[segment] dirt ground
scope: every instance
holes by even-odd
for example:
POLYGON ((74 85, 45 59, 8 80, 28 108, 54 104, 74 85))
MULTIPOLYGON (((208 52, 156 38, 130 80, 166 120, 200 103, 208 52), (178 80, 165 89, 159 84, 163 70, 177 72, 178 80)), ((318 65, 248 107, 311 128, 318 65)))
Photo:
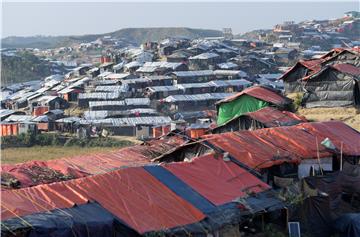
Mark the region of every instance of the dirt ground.
POLYGON ((51 146, 33 146, 35 147, 12 148, 8 148, 1 150, 1 164, 10 163, 19 163, 28 161, 33 160, 48 160, 74 156, 81 155, 109 152, 119 148, 113 147, 90 147, 92 148, 84 147, 85 148, 79 147, 73 147, 51 146))
POLYGON ((339 120, 344 122, 355 129, 359 131, 360 131, 360 110, 353 108, 336 107, 334 108, 310 108, 308 109, 302 108, 297 111, 298 114, 305 116, 308 120, 313 121, 320 121, 339 120))

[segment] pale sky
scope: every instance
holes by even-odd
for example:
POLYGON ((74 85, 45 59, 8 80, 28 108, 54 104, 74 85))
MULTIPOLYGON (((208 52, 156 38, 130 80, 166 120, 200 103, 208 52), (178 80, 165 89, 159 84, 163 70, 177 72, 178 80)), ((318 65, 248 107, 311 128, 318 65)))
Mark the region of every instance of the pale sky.
POLYGON ((53 35, 74 35, 108 33, 122 28, 137 27, 184 27, 214 29, 220 30, 225 27, 231 27, 234 33, 242 33, 255 29, 272 28, 275 24, 289 20, 300 21, 310 19, 329 19, 342 17, 344 12, 354 10, 359 10, 359 1, 353 1, 340 2, 332 1, 328 2, 323 0, 319 2, 291 2, 287 1, 275 2, 266 1, 262 2, 199 2, 134 2, 130 3, 122 2, 76 2, 57 2, 53 3, 45 2, 4 2, 2 8, 2 37, 13 36, 53 35))

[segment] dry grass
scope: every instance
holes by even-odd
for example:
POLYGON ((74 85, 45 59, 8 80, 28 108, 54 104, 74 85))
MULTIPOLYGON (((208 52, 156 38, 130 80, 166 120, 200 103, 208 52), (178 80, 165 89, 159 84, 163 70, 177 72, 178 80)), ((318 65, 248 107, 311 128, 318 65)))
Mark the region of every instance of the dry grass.
POLYGON ((135 144, 133 145, 140 144, 143 142, 139 140, 135 137, 131 136, 113 136, 112 134, 111 138, 118 140, 125 141, 129 141, 133 143, 135 144))
POLYGON ((360 110, 353 108, 336 107, 334 108, 312 108, 304 109, 306 108, 299 109, 297 113, 306 117, 308 120, 313 121, 320 121, 339 120, 344 122, 355 129, 359 131, 360 131, 360 110))
POLYGON ((1 163, 19 163, 28 161, 33 160, 48 160, 74 156, 80 155, 109 152, 119 148, 114 147, 93 147, 89 148, 75 147, 48 146, 47 146, 33 146, 35 147, 23 148, 9 148, 1 150, 1 163))

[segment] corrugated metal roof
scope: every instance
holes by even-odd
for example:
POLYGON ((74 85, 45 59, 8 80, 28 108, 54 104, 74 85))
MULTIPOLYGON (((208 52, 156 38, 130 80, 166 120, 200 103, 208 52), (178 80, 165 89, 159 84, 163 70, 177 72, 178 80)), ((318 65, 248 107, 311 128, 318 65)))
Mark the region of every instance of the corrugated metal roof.
POLYGON ((214 75, 214 72, 211 70, 200 70, 198 71, 181 71, 171 72, 177 77, 196 77, 209 76, 214 75))
POLYGON ((176 85, 178 88, 184 90, 184 89, 193 88, 204 88, 212 86, 212 85, 207 82, 203 82, 205 83, 194 83, 178 84, 176 85))
POLYGON ((35 118, 36 117, 34 117, 30 115, 10 115, 9 117, 4 120, 7 122, 26 122, 30 121, 35 118))
POLYGON ((137 68, 137 72, 153 72, 157 70, 157 69, 164 68, 174 70, 178 67, 182 65, 182 63, 163 62, 146 62, 143 66, 138 69, 137 68))
POLYGON ((232 95, 234 95, 234 93, 207 93, 203 94, 187 95, 173 95, 169 96, 164 99, 165 102, 172 102, 191 101, 195 101, 214 100, 220 100, 232 95))
POLYGON ((102 106, 125 106, 125 101, 121 100, 119 101, 89 101, 89 105, 90 109, 91 107, 102 106))
POLYGON ((195 56, 189 57, 190 60, 194 60, 192 59, 199 60, 205 60, 213 58, 219 57, 219 55, 215 53, 211 53, 207 52, 208 53, 203 53, 195 56))
POLYGON ((114 85, 119 83, 119 82, 118 80, 114 80, 108 79, 110 80, 95 80, 94 83, 96 85, 114 85))
POLYGON ((150 117, 138 117, 118 118, 113 118, 94 120, 81 120, 80 123, 85 124, 100 124, 114 126, 126 126, 147 125, 154 125, 169 124, 172 120, 167 116, 154 116, 150 117))
POLYGON ((42 115, 37 117, 31 120, 34 122, 49 122, 48 116, 44 115, 42 115))
POLYGON ((89 107, 102 106, 119 106, 132 105, 136 106, 145 105, 149 106, 150 104, 150 99, 148 98, 126 98, 125 100, 113 101, 89 101, 89 107))
POLYGON ((107 75, 103 78, 106 79, 123 79, 129 76, 131 74, 129 73, 111 73, 107 75))
POLYGON ((145 89, 150 90, 154 92, 158 92, 171 91, 176 91, 180 89, 176 86, 156 86, 152 87, 148 87, 145 89))
POLYGON ((122 83, 125 84, 125 83, 128 84, 132 84, 143 83, 147 83, 145 82, 150 83, 151 81, 151 80, 147 78, 133 78, 135 79, 130 79, 122 80, 122 83))
POLYGON ((62 118, 55 121, 57 122, 68 123, 78 122, 82 119, 78 117, 64 117, 66 118, 62 118))
POLYGON ((46 103, 48 103, 53 100, 60 97, 56 96, 51 96, 45 95, 47 96, 41 96, 40 98, 36 99, 37 102, 46 103))
POLYGON ((123 110, 118 110, 114 111, 110 110, 90 111, 85 111, 84 114, 84 118, 87 120, 92 120, 109 118, 119 116, 125 116, 139 114, 140 117, 142 113, 143 114, 147 114, 156 115, 159 113, 156 110, 148 108, 135 108, 137 109, 123 110))
POLYGON ((236 64, 231 62, 225 62, 227 63, 223 63, 217 64, 218 67, 222 69, 230 69, 240 67, 236 64))
POLYGON ((118 92, 113 92, 109 93, 103 92, 105 93, 99 92, 92 92, 90 93, 79 93, 78 99, 105 99, 103 100, 110 99, 116 99, 120 97, 120 93, 118 92))
POLYGON ((147 76, 145 77, 151 80, 167 80, 172 79, 172 77, 163 75, 154 75, 150 76, 147 76))
POLYGON ((129 89, 127 84, 122 84, 124 85, 114 85, 102 86, 98 86, 95 88, 95 92, 127 92, 128 90, 129 89))
POLYGON ((248 81, 244 79, 240 79, 236 80, 215 80, 208 83, 210 85, 212 85, 218 87, 236 86, 248 86, 252 85, 252 82, 248 81))
POLYGON ((69 86, 70 88, 82 86, 87 82, 91 80, 89 79, 91 78, 86 77, 82 78, 83 79, 77 81, 69 86))
POLYGON ((132 62, 125 64, 124 67, 126 68, 139 67, 143 65, 144 64, 136 61, 132 61, 132 62))
POLYGON ((60 94, 65 94, 75 91, 73 90, 77 90, 76 89, 68 87, 65 88, 57 92, 60 94))
POLYGON ((0 109, 0 117, 3 118, 4 117, 12 114, 16 112, 14 110, 4 109, 0 109))
POLYGON ((124 100, 126 105, 150 105, 150 99, 148 98, 127 98, 124 100))
POLYGON ((243 77, 247 77, 248 76, 246 72, 239 70, 215 70, 214 73, 215 75, 220 76, 237 76, 241 78, 243 77))

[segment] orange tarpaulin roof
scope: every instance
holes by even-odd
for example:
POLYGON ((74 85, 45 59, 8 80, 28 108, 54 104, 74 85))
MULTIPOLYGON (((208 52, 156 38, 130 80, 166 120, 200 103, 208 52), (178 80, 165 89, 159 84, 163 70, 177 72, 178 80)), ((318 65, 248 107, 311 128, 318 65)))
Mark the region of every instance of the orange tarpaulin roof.
MULTIPOLYGON (((137 145, 124 148, 111 152, 97 153, 46 161, 32 161, 16 164, 2 164, 0 170, 3 175, 13 177, 20 181, 20 186, 21 188, 60 181, 67 179, 71 179, 84 177, 89 175, 105 173, 123 167, 128 167, 141 166, 150 163, 150 160, 188 141, 181 136, 169 136, 164 138, 149 141, 141 145, 137 145), (59 172, 61 173, 55 173, 54 171, 59 172)), ((12 187, 2 186, 2 189, 7 189, 12 187)))
POLYGON ((232 201, 237 198, 246 196, 249 193, 257 193, 271 188, 267 184, 263 182, 249 172, 230 161, 225 162, 222 156, 217 157, 213 154, 211 154, 196 158, 190 162, 173 163, 169 164, 164 164, 164 167, 191 187, 197 192, 216 205, 221 205, 232 201))
POLYGON ((299 162, 303 159, 310 158, 316 159, 318 149, 320 157, 331 157, 333 154, 320 144, 327 137, 335 144, 339 151, 341 140, 343 143, 343 153, 349 155, 360 155, 360 133, 341 122, 329 121, 331 122, 311 123, 303 123, 298 125, 285 127, 278 127, 248 131, 232 132, 220 134, 212 134, 203 136, 209 143, 227 152, 242 163, 251 168, 265 168, 285 162, 299 162), (316 144, 317 139, 318 145, 316 144))
POLYGON ((329 138, 339 151, 340 152, 342 142, 343 146, 342 151, 344 155, 353 156, 360 156, 360 133, 354 129, 342 122, 334 121, 328 121, 330 122, 308 123, 304 123, 298 126, 308 130, 311 133, 318 137, 319 142, 324 140, 325 138, 329 138))
MULTIPOLYGON (((36 176, 42 172, 42 169, 51 169, 60 172, 65 175, 69 176, 69 178, 79 178, 87 176, 91 174, 98 174, 108 172, 126 166, 139 166, 147 164, 150 162, 148 158, 140 154, 129 147, 117 150, 117 151, 105 153, 91 154, 46 161, 33 161, 17 164, 5 164, 1 165, 1 174, 5 173, 15 177, 21 183, 20 187, 27 187, 45 183, 49 183, 62 180, 54 180, 48 177, 38 177, 36 176)), ((54 173, 50 170, 47 170, 50 176, 54 173)))
POLYGON ((156 230, 171 228, 177 226, 181 226, 197 222, 205 218, 204 214, 183 199, 179 197, 141 167, 118 170, 100 175, 91 176, 74 180, 56 183, 15 190, 2 191, 2 198, 1 202, 2 208, 2 221, 12 217, 28 215, 28 214, 61 208, 71 207, 75 204, 81 204, 86 202, 87 200, 96 201, 106 209, 129 225, 140 233, 156 230))

